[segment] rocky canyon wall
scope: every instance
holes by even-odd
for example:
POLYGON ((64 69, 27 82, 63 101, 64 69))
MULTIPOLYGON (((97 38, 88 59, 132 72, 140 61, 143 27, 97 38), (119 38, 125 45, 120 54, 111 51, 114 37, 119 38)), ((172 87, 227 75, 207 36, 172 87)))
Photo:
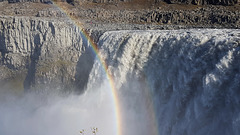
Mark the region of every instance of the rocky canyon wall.
POLYGON ((93 53, 91 53, 89 42, 82 33, 80 28, 69 22, 63 20, 59 21, 55 20, 41 19, 25 17, 0 17, 0 75, 1 77, 0 81, 6 89, 21 89, 26 91, 32 88, 43 89, 40 84, 44 84, 49 87, 53 87, 56 89, 61 87, 66 88, 78 86, 78 92, 83 89, 87 80, 88 74, 87 72, 90 72, 94 57, 93 53), (83 78, 81 80, 76 81, 76 78, 83 78), (84 71, 84 74, 80 73, 84 71))
MULTIPOLYGON (((111 3, 128 2, 133 2, 137 4, 140 3, 144 3, 149 4, 147 3, 157 4, 161 2, 165 2, 171 4, 185 4, 202 5, 234 5, 238 3, 240 1, 238 0, 139 0, 141 1, 135 0, 79 0, 55 0, 56 1, 67 2, 72 4, 76 2, 85 2, 102 3, 111 3)), ((52 3, 53 0, 0 0, 0 2, 3 1, 8 1, 9 3, 26 2, 35 2, 48 3, 52 3)))

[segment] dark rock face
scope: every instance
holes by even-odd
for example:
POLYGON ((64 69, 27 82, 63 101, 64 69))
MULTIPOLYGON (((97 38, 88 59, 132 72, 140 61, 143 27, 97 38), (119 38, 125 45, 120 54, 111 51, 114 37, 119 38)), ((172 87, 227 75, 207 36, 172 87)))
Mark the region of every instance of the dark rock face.
MULTIPOLYGON (((154 0, 155 4, 156 3, 163 1, 166 2, 170 4, 187 4, 202 5, 233 5, 239 2, 237 1, 239 0, 154 0)), ((86 0, 88 1, 96 3, 107 3, 122 2, 130 2, 133 0, 86 0)), ((148 1, 150 0, 145 0, 148 1)))
MULTIPOLYGON (((202 5, 233 5, 237 3, 239 1, 237 0, 156 0, 153 2, 157 3, 162 1, 166 2, 170 4, 187 4, 202 5)), ((96 3, 105 3, 118 2, 122 1, 123 2, 130 2, 133 0, 86 0, 88 1, 96 3)), ((147 1, 149 0, 145 0, 147 1)))
MULTIPOLYGON (((45 3, 52 3, 52 0, 0 0, 0 2, 4 1, 8 1, 10 3, 25 2, 34 2, 38 3, 36 2, 45 3)), ((95 3, 109 3, 124 2, 129 2, 132 0, 85 0, 87 1, 95 3)), ((73 3, 77 1, 74 0, 55 0, 58 1, 65 2, 73 4, 73 3)))
POLYGON ((202 5, 233 5, 239 2, 237 1, 239 0, 155 0, 156 3, 162 1, 166 2, 170 4, 187 4, 202 5))
POLYGON ((93 9, 83 10, 79 12, 75 15, 90 20, 100 20, 104 23, 108 23, 112 24, 120 22, 126 24, 132 24, 141 23, 146 24, 169 25, 177 25, 186 26, 192 28, 240 28, 240 11, 236 10, 237 11, 232 11, 223 6, 214 6, 210 5, 203 8, 198 8, 191 10, 186 9, 184 10, 169 10, 167 11, 163 9, 156 9, 148 11, 133 11, 121 10, 113 12, 108 10, 100 9, 93 9))
POLYGON ((163 1, 169 2, 175 4, 180 4, 182 3, 187 4, 202 5, 233 5, 237 3, 239 1, 235 0, 165 0, 163 1))
POLYGON ((157 11, 157 10, 147 13, 146 17, 141 19, 143 20, 142 21, 150 23, 169 24, 188 25, 198 25, 200 26, 201 24, 207 27, 217 26, 229 28, 239 28, 239 24, 240 22, 239 17, 239 12, 234 12, 226 11, 226 12, 222 9, 220 9, 212 7, 213 8, 202 8, 191 11, 157 11))
POLYGON ((132 0, 86 0, 88 1, 96 3, 110 3, 123 2, 129 2, 132 0))
POLYGON ((45 3, 52 3, 51 0, 8 0, 9 3, 13 3, 22 2, 35 2, 38 3, 36 2, 45 3))
MULTIPOLYGON (((162 1, 171 4, 186 4, 203 5, 234 5, 238 3, 240 1, 238 0, 154 0, 155 3, 162 2, 162 1)), ((4 1, 8 1, 9 3, 26 2, 35 2, 48 3, 52 3, 52 0, 0 0, 0 2, 4 1)), ((86 1, 96 3, 111 3, 126 2, 130 2, 133 0, 84 0, 86 1)), ((61 0, 59 1, 66 2, 72 4, 73 4, 77 1, 73 0, 61 0)), ((149 0, 145 0, 147 1, 149 0)))

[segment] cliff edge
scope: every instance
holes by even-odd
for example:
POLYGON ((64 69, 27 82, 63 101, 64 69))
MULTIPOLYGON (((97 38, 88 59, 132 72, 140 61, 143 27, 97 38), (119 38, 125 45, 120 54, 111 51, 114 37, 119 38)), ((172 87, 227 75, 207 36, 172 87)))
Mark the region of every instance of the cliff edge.
POLYGON ((91 2, 87 1, 83 2, 69 1, 65 2, 39 1, 30 2, 22 1, 11 2, 3 1, 0 5, 0 83, 3 89, 18 89, 28 91, 31 89, 38 89, 45 90, 53 88, 61 90, 64 89, 72 90, 81 93, 86 86, 90 72, 92 68, 95 56, 92 52, 91 44, 87 38, 89 35, 92 41, 96 44, 99 38, 104 32, 115 30, 138 30, 161 29, 205 28, 223 28, 240 29, 240 7, 238 3, 233 6, 211 5, 177 4, 168 4, 165 2, 157 2, 144 5, 144 1, 133 4, 134 1, 116 2, 91 2))

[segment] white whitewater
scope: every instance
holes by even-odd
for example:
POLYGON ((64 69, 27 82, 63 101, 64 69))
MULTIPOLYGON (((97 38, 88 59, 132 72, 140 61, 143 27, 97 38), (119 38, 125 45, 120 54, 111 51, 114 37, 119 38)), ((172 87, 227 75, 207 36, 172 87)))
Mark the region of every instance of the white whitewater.
MULTIPOLYGON (((106 60, 109 70, 115 79, 116 86, 121 95, 120 99, 124 107, 122 114, 124 117, 123 123, 124 135, 128 135, 139 134, 144 135, 148 134, 171 135, 240 135, 240 43, 240 30, 230 30, 224 29, 220 30, 210 29, 193 29, 189 30, 144 31, 119 31, 107 32, 99 39, 99 45, 101 49, 101 53, 106 60), (158 133, 156 133, 154 126, 158 128, 158 133), (153 102, 153 107, 150 106, 153 102), (154 120, 158 121, 155 124, 154 120)), ((96 62, 90 76, 89 86, 95 84, 96 86, 100 84, 104 73, 100 67, 99 62, 96 62), (101 70, 102 74, 98 74, 101 70)))
MULTIPOLYGON (((99 46, 101 54, 106 61, 108 66, 108 70, 113 76, 119 96, 119 101, 121 104, 121 113, 123 135, 240 135, 240 30, 222 29, 223 30, 211 29, 192 29, 190 30, 138 31, 112 31, 104 33, 99 40, 99 46)), ((106 74, 98 60, 96 59, 89 77, 86 93, 80 96, 75 95, 65 96, 31 94, 23 95, 19 98, 0 94, 0 135, 80 135, 79 131, 85 128, 88 132, 84 135, 91 135, 90 127, 98 127, 99 131, 96 135, 116 135, 116 122, 114 106, 112 97, 110 87, 106 78, 106 74)))

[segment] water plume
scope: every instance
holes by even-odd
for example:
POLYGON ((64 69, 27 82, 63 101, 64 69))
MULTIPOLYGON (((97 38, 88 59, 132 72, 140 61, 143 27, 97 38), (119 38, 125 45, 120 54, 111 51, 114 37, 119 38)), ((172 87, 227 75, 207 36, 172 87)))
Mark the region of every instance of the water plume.
POLYGON ((99 129, 97 135, 108 135, 116 133, 115 116, 114 109, 112 103, 112 98, 109 92, 109 87, 103 85, 102 87, 97 90, 91 91, 80 96, 76 95, 61 96, 52 94, 48 95, 39 93, 29 93, 21 96, 7 95, 1 100, 0 105, 0 134, 9 135, 17 135, 15 134, 24 135, 78 135, 83 128, 86 134, 91 134, 91 128, 96 127, 99 129))

